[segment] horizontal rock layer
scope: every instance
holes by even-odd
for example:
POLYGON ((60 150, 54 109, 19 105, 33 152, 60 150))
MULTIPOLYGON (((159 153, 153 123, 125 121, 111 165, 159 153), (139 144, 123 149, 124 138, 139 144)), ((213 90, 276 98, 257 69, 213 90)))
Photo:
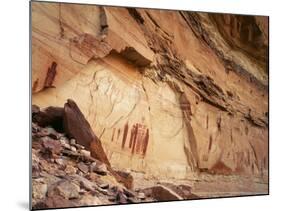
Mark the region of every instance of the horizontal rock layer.
POLYGON ((268 18, 261 17, 179 11, 170 11, 53 3, 32 2, 32 103, 41 107, 56 106, 62 107, 69 97, 76 102, 100 140, 113 167, 144 172, 152 177, 161 178, 184 178, 197 172, 205 172, 213 174, 267 175, 268 165, 268 18))

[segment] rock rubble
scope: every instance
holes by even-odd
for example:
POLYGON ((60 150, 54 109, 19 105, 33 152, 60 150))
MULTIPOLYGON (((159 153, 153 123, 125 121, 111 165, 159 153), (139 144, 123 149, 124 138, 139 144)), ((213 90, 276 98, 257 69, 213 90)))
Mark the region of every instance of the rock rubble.
MULTIPOLYGON (((45 110, 41 112, 39 107, 33 106, 32 114, 34 118, 32 124, 32 205, 33 209, 53 208, 60 208, 82 206, 112 204, 121 204, 147 202, 157 201, 178 200, 189 198, 190 191, 185 192, 185 197, 179 196, 174 185, 170 184, 171 187, 156 184, 152 187, 143 189, 133 189, 133 177, 129 173, 117 170, 113 170, 106 160, 103 162, 91 156, 91 152, 89 151, 74 138, 61 130, 57 131, 53 128, 53 121, 50 121, 53 117, 46 116, 45 110), (47 121, 43 118, 48 118, 48 124, 41 124, 47 121), (43 112, 44 116, 37 117, 43 112)), ((97 150, 92 148, 90 150, 97 150)))

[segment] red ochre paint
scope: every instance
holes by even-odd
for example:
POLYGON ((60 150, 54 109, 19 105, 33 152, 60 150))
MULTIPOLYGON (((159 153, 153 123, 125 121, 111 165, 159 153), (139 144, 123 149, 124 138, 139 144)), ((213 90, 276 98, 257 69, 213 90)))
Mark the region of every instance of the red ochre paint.
POLYGON ((149 129, 147 129, 146 132, 145 139, 144 137, 143 149, 142 152, 144 156, 146 153, 149 140, 149 129))
POLYGON ((136 142, 138 131, 138 124, 136 124, 134 134, 133 144, 132 142, 133 146, 132 144, 132 152, 131 150, 132 154, 134 154, 136 142))
POLYGON ((113 131, 111 141, 113 142, 114 141, 114 137, 116 128, 114 128, 113 131))
POLYGON ((128 130, 129 126, 128 128, 128 123, 126 123, 124 127, 123 137, 122 144, 122 150, 125 146, 125 145, 127 137, 128 130))
POLYGON ((129 143, 129 148, 133 147, 132 146, 132 144, 134 137, 135 126, 133 124, 133 128, 131 130, 131 135, 129 143))

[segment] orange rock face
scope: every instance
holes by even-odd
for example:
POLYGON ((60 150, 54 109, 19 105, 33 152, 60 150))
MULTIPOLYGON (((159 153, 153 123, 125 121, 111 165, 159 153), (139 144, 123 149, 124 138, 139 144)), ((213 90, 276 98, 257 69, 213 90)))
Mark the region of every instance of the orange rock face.
MULTIPOLYGON (((179 179, 194 178, 199 174, 232 176, 236 175, 262 178, 268 183, 268 17, 263 17, 205 13, 195 12, 124 8, 69 4, 32 2, 32 103, 41 107, 56 106, 62 107, 68 98, 75 100, 101 142, 113 167, 141 172, 150 177, 161 179, 175 178, 179 179)), ((266 187, 255 192, 262 193, 268 192, 266 187)))

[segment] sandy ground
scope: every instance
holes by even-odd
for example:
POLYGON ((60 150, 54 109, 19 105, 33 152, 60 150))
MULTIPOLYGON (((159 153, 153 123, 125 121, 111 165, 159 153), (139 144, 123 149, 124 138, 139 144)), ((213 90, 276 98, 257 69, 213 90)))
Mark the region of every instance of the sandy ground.
POLYGON ((182 180, 175 179, 161 180, 146 177, 144 174, 140 173, 133 172, 134 182, 134 188, 142 188, 152 186, 158 183, 167 182, 179 185, 182 184, 188 185, 192 187, 192 193, 197 195, 201 198, 219 197, 223 197, 247 195, 261 195, 268 194, 268 185, 267 174, 262 177, 258 177, 235 175, 214 175, 206 173, 201 173, 195 177, 194 175, 189 178, 182 180))

